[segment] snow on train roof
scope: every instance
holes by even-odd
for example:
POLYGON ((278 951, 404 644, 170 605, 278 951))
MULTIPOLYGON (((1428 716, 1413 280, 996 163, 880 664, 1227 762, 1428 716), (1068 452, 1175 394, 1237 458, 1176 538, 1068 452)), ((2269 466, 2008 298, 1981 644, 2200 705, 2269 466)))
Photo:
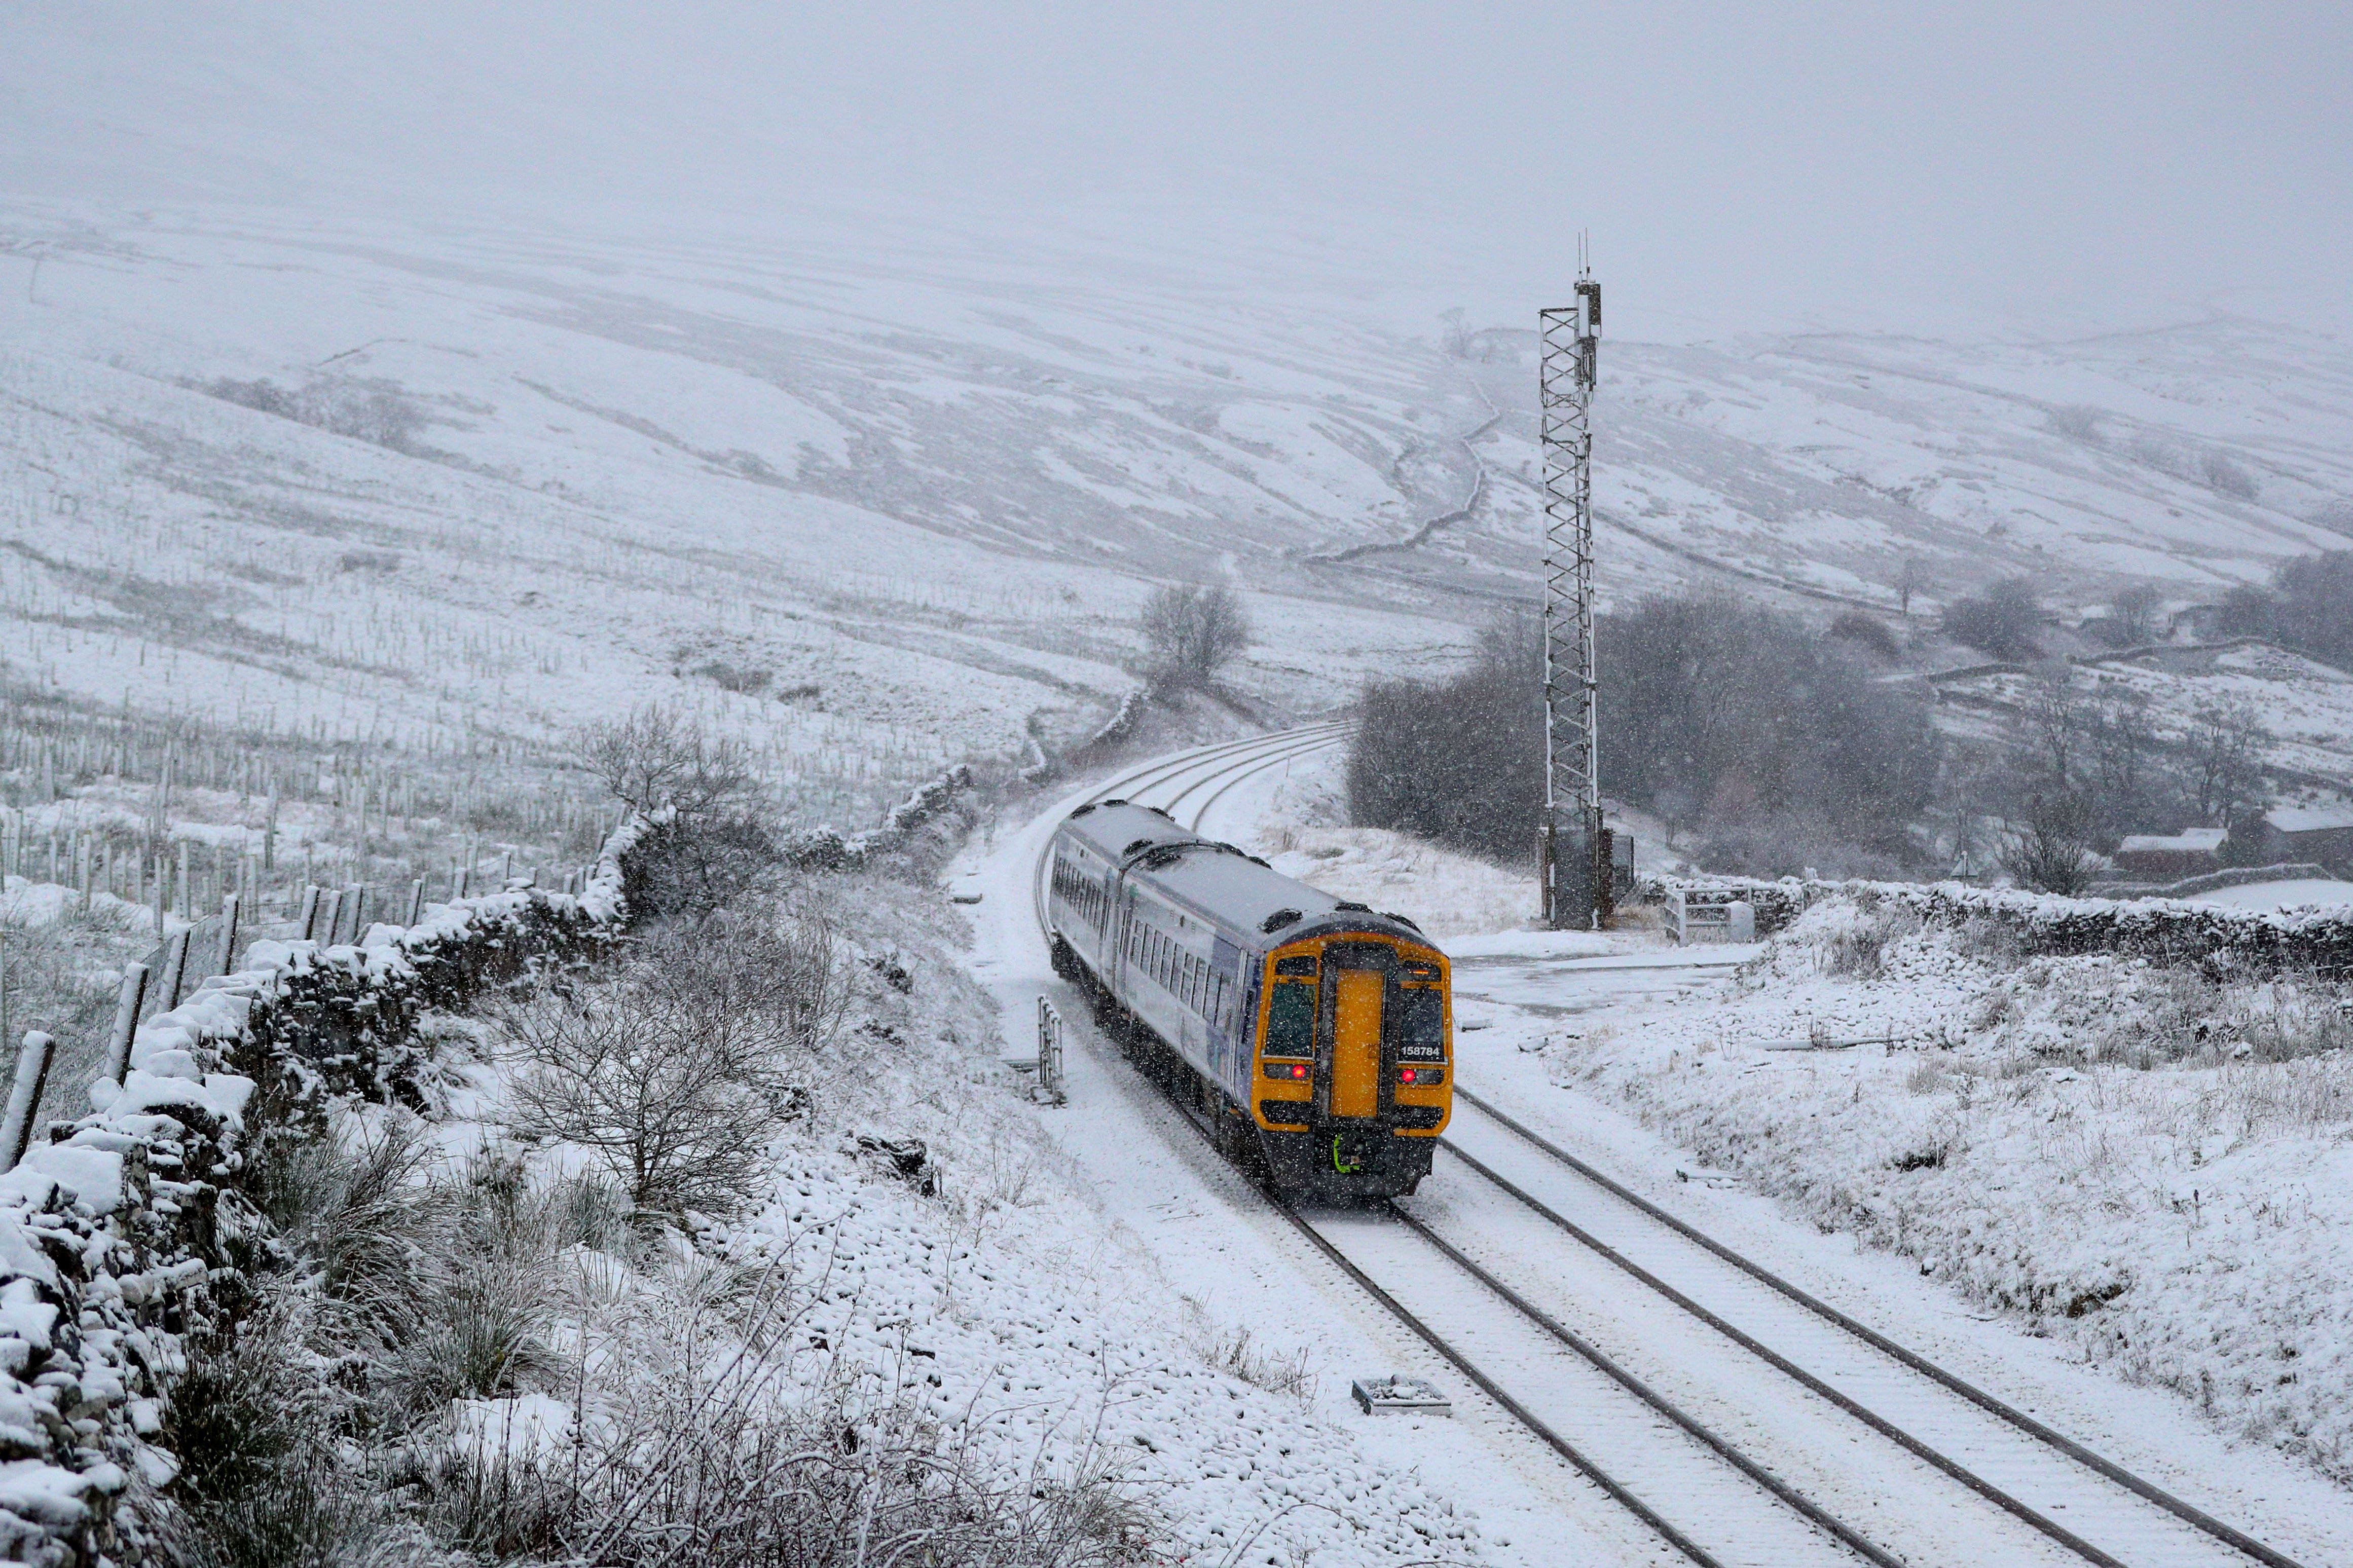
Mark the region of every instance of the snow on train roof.
POLYGON ((1344 903, 1333 895, 1279 873, 1230 846, 1219 846, 1185 829, 1159 811, 1123 802, 1084 808, 1062 826, 1116 865, 1155 847, 1198 846, 1163 865, 1138 868, 1139 876, 1269 945, 1289 941, 1315 928, 1331 924, 1386 931, 1429 944, 1430 939, 1401 917, 1344 903), (1262 922, 1277 910, 1296 910, 1303 918, 1265 936, 1262 922))

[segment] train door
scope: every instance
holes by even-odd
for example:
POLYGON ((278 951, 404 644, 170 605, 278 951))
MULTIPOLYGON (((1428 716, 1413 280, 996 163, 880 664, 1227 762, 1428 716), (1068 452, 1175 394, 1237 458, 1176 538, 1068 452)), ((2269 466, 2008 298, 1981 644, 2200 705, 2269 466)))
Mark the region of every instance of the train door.
POLYGON ((1324 950, 1319 1003, 1319 1081, 1325 1100, 1324 1114, 1337 1120, 1371 1120, 1383 1110, 1385 1069, 1384 1049, 1386 1002, 1394 986, 1395 952, 1379 944, 1332 942, 1324 950))
POLYGON ((1219 1079, 1245 1102, 1251 1096, 1250 1074, 1254 1069, 1241 1040, 1246 1032, 1239 1026, 1236 1004, 1240 966, 1240 952, 1222 934, 1214 934, 1208 983, 1207 1015, 1208 1018, 1211 1056, 1219 1079))

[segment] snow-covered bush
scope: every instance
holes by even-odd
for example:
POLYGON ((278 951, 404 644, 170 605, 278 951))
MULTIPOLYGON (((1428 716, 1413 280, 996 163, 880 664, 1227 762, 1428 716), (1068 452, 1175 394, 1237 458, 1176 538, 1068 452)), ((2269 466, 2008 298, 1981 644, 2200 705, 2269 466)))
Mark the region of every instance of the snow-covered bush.
MULTIPOLYGON (((417 1095, 420 1066, 411 1030, 419 1006, 447 1005, 547 961, 567 962, 593 939, 594 918, 579 900, 518 891, 440 908, 419 928, 371 927, 359 946, 322 950, 314 943, 256 942, 240 972, 206 980, 187 1000, 139 1026, 124 1079, 91 1086, 92 1115, 51 1124, 15 1170, 0 1177, 0 1302, 20 1353, 0 1353, 0 1441, 10 1448, 0 1485, 0 1550, 21 1560, 59 1564, 100 1563, 136 1546, 155 1510, 116 1508, 132 1482, 164 1487, 182 1472, 185 1458, 170 1447, 174 1384, 189 1366, 184 1337, 202 1338, 241 1316, 286 1253, 255 1197, 270 1190, 272 1159, 316 1130, 336 1099, 394 1101, 417 1095)), ((614 907, 609 889, 596 887, 600 908, 614 907)), ((186 1412, 206 1407, 195 1384, 186 1412)), ((618 879, 608 856, 599 882, 618 879)))

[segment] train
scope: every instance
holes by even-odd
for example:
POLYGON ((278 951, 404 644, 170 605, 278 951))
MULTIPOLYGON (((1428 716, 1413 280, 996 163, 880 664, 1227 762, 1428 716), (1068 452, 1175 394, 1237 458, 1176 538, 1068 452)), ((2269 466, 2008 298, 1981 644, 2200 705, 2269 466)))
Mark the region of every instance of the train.
POLYGON ((1433 1149, 1451 1119, 1453 1063, 1450 961, 1408 917, 1339 900, 1273 870, 1263 859, 1188 832, 1158 809, 1117 799, 1082 805, 1058 826, 1050 845, 1045 911, 1055 973, 1090 994, 1098 1019, 1208 1131, 1222 1152, 1257 1172, 1285 1197, 1325 1203, 1409 1194, 1430 1169, 1433 1149))

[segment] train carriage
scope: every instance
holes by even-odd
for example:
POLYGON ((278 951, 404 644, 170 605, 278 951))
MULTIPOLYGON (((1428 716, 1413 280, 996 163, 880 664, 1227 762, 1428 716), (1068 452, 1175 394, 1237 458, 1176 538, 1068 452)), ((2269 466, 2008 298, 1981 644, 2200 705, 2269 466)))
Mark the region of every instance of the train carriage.
POLYGON ((1205 1115, 1229 1154, 1256 1150, 1281 1190, 1315 1198, 1378 1197, 1409 1193, 1429 1170, 1433 1148, 1450 1116, 1452 1065, 1450 975, 1446 957, 1405 918, 1334 899, 1232 847, 1198 838, 1154 808, 1109 800, 1078 808, 1058 829, 1052 845, 1048 910, 1056 973, 1092 990, 1100 1007, 1159 1052, 1164 1076, 1205 1115))

